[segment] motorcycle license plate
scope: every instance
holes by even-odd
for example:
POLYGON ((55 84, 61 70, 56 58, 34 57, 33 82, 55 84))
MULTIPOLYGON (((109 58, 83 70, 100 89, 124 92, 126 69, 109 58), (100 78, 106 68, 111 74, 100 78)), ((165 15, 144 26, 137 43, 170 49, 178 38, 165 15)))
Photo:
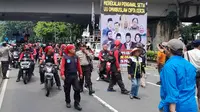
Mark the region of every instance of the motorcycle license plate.
POLYGON ((45 73, 45 76, 53 76, 53 73, 45 73))

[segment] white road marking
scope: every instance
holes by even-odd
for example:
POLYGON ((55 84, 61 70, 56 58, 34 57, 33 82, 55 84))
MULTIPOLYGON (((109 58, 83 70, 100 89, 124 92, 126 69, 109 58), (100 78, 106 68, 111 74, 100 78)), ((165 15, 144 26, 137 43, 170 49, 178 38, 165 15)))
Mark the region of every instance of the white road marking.
POLYGON ((156 77, 161 77, 158 75, 153 75, 156 77))
MULTIPOLYGON (((119 111, 115 109, 110 105, 103 100, 101 98, 94 94, 91 95, 96 99, 103 105, 107 107, 110 111, 115 112, 119 112, 119 111)), ((85 87, 84 89, 88 91, 87 87, 86 89, 85 87)))
MULTIPOLYGON (((2 106, 2 105, 5 93, 8 81, 8 79, 5 79, 2 84, 3 84, 1 93, 0 94, 0 111, 2 106)), ((7 74, 8 78, 9 76, 10 71, 8 69, 7 74)))
MULTIPOLYGON (((153 75, 151 76, 160 77, 157 73, 156 75, 153 75)), ((147 72, 147 73, 145 74, 150 75, 152 74, 147 72)))
POLYGON ((145 82, 147 83, 155 86, 159 87, 161 86, 150 82, 145 82))

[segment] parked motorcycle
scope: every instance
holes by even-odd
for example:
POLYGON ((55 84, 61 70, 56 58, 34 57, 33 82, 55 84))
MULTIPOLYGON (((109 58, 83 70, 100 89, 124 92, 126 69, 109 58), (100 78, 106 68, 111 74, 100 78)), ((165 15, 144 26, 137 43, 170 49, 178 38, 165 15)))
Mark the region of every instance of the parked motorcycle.
POLYGON ((23 58, 20 63, 20 68, 22 71, 22 76, 24 84, 26 84, 31 80, 32 74, 29 72, 31 68, 31 60, 28 58, 23 58))
POLYGON ((46 96, 48 97, 50 93, 50 91, 52 88, 54 84, 54 71, 56 68, 57 67, 53 65, 55 64, 50 63, 46 63, 44 68, 44 72, 45 82, 46 96))
POLYGON ((108 56, 103 56, 104 61, 105 65, 104 66, 106 67, 101 67, 104 65, 99 65, 99 74, 101 79, 107 82, 111 81, 110 80, 111 72, 111 63, 109 61, 108 56), (102 72, 104 73, 100 75, 100 71, 102 71, 102 68, 106 68, 103 70, 106 70, 102 72))
POLYGON ((18 68, 18 64, 19 56, 19 52, 18 51, 14 51, 12 55, 13 59, 12 57, 13 61, 12 59, 12 64, 14 68, 18 68))

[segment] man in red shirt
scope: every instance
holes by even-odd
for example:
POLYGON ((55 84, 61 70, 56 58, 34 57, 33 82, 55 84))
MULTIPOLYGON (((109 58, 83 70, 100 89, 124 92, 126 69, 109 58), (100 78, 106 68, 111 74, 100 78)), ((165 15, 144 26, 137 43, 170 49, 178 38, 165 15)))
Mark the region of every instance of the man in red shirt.
POLYGON ((68 45, 65 50, 65 54, 67 54, 63 56, 61 62, 61 67, 60 74, 61 72, 61 77, 64 81, 64 84, 65 98, 67 108, 71 108, 71 103, 70 105, 71 99, 70 101, 70 96, 71 84, 73 87, 75 92, 74 93, 74 106, 77 110, 81 111, 82 109, 79 103, 80 103, 81 98, 80 93, 80 89, 79 80, 78 78, 80 75, 81 80, 83 76, 83 75, 81 67, 79 58, 75 55, 75 46, 73 45, 68 45), (79 76, 78 76, 77 72, 78 70, 79 74, 79 76))
MULTIPOLYGON (((20 54, 19 62, 24 58, 30 58, 32 62, 31 63, 31 69, 29 70, 30 74, 33 74, 34 68, 34 59, 33 55, 30 51, 30 49, 28 45, 25 45, 24 48, 25 51, 20 54)), ((18 78, 17 78, 16 82, 19 82, 20 81, 21 73, 22 75, 22 70, 20 69, 18 74, 18 78)))
POLYGON ((60 54, 61 58, 65 52, 64 52, 66 48, 66 46, 67 45, 63 44, 61 45, 60 54))
POLYGON ((103 43, 103 50, 101 50, 98 57, 100 62, 99 73, 99 78, 103 78, 103 74, 107 73, 106 72, 106 63, 107 63, 104 58, 108 57, 110 52, 108 49, 108 47, 107 43, 103 43))
POLYGON ((120 56, 122 55, 120 51, 119 51, 121 43, 119 40, 117 40, 115 41, 115 45, 114 49, 111 50, 111 54, 110 55, 114 56, 114 59, 111 63, 111 70, 112 74, 111 76, 111 80, 109 84, 109 86, 107 90, 110 91, 115 91, 113 88, 113 87, 117 82, 121 90, 122 95, 123 94, 127 94, 130 92, 126 90, 128 89, 125 89, 125 86, 122 80, 120 68, 120 56))
MULTIPOLYGON (((51 63, 57 65, 58 65, 57 57, 54 52, 53 48, 49 47, 47 50, 47 52, 45 54, 44 53, 40 62, 40 64, 43 64, 43 62, 47 63, 51 63)), ((57 69, 55 67, 53 70, 54 77, 56 82, 56 86, 57 85, 59 90, 61 90, 60 86, 61 86, 60 80, 57 69)), ((40 79, 42 85, 44 82, 44 72, 40 71, 40 79)))

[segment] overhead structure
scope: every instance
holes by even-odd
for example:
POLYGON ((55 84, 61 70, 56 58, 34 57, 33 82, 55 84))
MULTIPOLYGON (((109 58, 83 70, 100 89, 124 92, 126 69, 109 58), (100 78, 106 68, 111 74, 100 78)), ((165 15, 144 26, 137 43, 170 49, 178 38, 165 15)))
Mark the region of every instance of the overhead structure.
MULTIPOLYGON (((91 22, 91 15, 92 5, 90 4, 94 3, 95 20, 97 20, 94 22, 98 23, 100 12, 100 4, 101 0, 1 0, 0 3, 0 20, 12 20, 45 21, 55 21, 74 22, 84 24, 92 23, 91 22)), ((144 0, 140 0, 143 1, 147 1, 148 3, 148 18, 157 18, 164 17, 171 11, 178 11, 180 8, 180 16, 182 21, 186 21, 195 20, 195 17, 198 17, 200 12, 200 1, 198 0, 144 0)))

